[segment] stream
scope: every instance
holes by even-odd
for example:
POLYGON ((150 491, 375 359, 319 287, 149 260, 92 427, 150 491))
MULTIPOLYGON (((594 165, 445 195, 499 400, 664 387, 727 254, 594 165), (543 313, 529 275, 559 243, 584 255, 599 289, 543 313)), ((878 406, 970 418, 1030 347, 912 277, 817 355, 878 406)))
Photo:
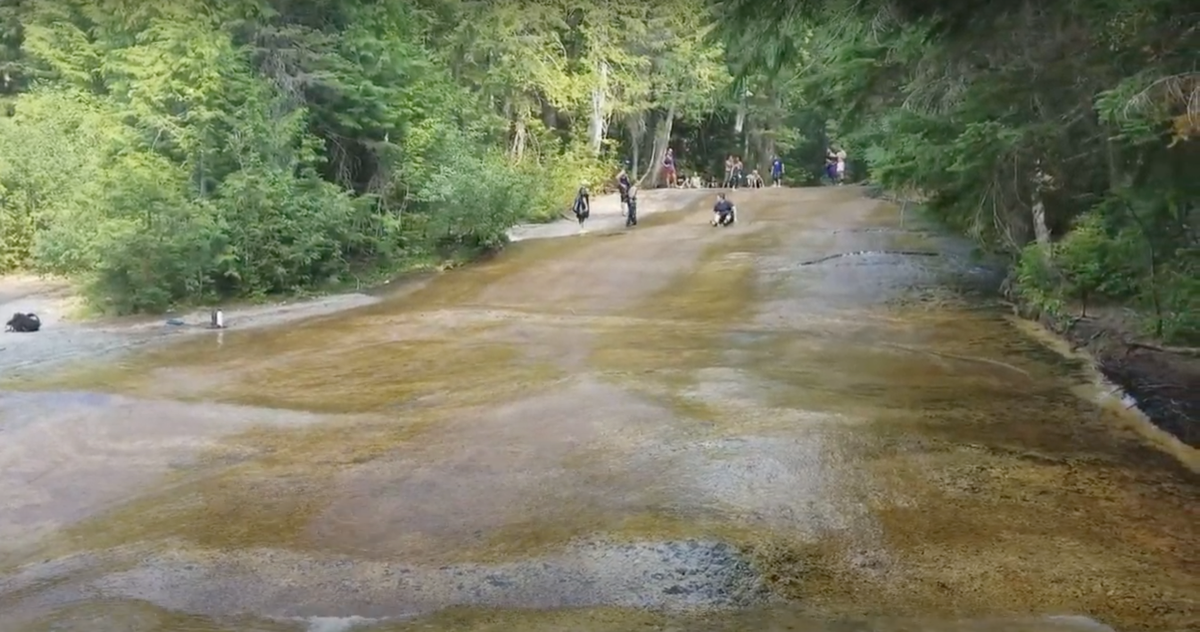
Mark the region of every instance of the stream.
POLYGON ((1200 630, 1200 474, 1144 433, 1145 423, 1110 396, 1082 360, 1057 353, 987 296, 996 272, 974 260, 969 245, 903 223, 895 206, 834 187, 734 192, 739 223, 719 230, 708 225, 711 199, 679 191, 682 209, 645 216, 638 227, 519 242, 497 258, 448 273, 381 302, 284 326, 206 333, 74 364, 0 392, 0 629, 15 632, 264 632, 736 630, 1057 632, 1200 630))

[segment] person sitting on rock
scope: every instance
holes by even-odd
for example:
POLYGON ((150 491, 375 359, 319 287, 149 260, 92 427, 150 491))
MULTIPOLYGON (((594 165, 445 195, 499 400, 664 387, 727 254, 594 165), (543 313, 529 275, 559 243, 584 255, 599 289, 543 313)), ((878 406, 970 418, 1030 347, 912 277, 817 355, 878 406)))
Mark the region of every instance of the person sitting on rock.
POLYGON ((736 222, 736 206, 728 199, 724 193, 719 193, 717 197, 717 201, 713 208, 713 213, 712 226, 729 226, 736 222))

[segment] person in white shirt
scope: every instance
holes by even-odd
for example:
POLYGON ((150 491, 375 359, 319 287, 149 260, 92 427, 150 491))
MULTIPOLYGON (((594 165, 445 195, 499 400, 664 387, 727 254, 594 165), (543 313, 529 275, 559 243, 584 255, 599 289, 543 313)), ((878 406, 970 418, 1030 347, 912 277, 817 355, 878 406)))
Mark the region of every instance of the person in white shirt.
POLYGON ((753 170, 748 178, 748 185, 752 188, 762 188, 764 185, 764 180, 758 172, 758 170, 753 170))
POLYGON ((846 169, 847 152, 843 148, 837 147, 835 152, 836 162, 835 170, 836 174, 836 180, 839 185, 844 184, 846 169))

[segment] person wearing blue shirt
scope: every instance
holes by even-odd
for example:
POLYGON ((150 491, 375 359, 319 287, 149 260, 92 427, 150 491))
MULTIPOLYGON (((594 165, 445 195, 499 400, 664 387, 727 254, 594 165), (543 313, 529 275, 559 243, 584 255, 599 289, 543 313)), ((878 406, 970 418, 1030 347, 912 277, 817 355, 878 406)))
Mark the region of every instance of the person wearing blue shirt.
POLYGON ((780 187, 781 185, 784 169, 783 161, 776 155, 772 158, 771 169, 771 175, 773 187, 780 187))
POLYGON ((724 193, 719 193, 717 197, 717 201, 713 209, 713 218, 710 224, 715 227, 720 226, 729 226, 736 222, 736 206, 728 199, 724 193))

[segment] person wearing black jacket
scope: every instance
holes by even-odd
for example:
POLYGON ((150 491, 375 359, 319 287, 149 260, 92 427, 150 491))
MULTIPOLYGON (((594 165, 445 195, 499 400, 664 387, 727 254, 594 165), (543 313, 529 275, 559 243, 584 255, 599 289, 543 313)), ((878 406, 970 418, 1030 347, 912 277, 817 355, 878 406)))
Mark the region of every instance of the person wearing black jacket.
POLYGON ((636 226, 638 222, 637 217, 637 187, 631 187, 628 192, 626 199, 627 212, 626 217, 626 227, 636 226))
POLYGON ((630 193, 632 186, 627 170, 628 166, 623 166, 617 177, 618 190, 620 195, 620 201, 625 211, 628 207, 630 193))
POLYGON ((572 210, 578 220, 580 232, 584 232, 584 224, 590 213, 590 195, 585 184, 581 184, 574 202, 572 210))
POLYGON ((713 218, 711 223, 714 227, 719 226, 728 226, 736 222, 736 206, 730 201, 723 192, 717 195, 717 201, 713 208, 713 218))

